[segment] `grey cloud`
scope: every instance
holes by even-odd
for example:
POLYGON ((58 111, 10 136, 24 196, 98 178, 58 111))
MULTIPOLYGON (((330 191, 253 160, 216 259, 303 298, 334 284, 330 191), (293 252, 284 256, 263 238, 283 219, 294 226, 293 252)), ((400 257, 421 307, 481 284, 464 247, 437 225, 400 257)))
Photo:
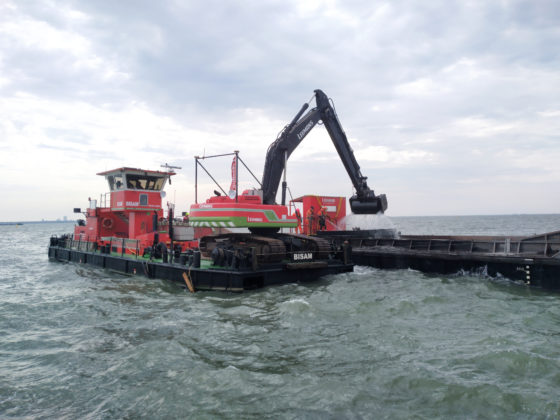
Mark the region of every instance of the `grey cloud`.
MULTIPOLYGON (((374 145, 398 151, 413 147, 439 157, 434 161, 414 161, 401 168, 377 167, 375 162, 362 162, 362 169, 372 180, 385 179, 394 184, 415 185, 428 191, 432 183, 451 185, 472 178, 513 178, 519 169, 501 153, 506 149, 546 156, 558 150, 557 117, 545 119, 541 114, 560 110, 559 34, 560 4, 556 1, 412 1, 386 2, 348 1, 333 3, 340 9, 333 11, 324 6, 303 14, 297 1, 234 2, 212 1, 104 1, 16 2, 14 10, 3 13, 5 22, 34 19, 87 42, 84 51, 67 48, 45 49, 0 33, 0 72, 7 82, 0 84, 0 91, 5 97, 20 92, 67 101, 82 101, 116 109, 138 100, 160 115, 166 115, 190 128, 221 124, 220 132, 226 132, 239 116, 232 109, 258 108, 272 119, 287 123, 317 87, 333 97, 340 119, 356 151, 374 145), (478 121, 489 126, 479 137, 472 135, 478 121), (499 128, 508 124, 516 128, 509 130, 499 128)), ((549 168, 535 165, 532 173, 549 176, 549 168)), ((263 142, 271 142, 282 127, 280 123, 263 142)), ((184 166, 192 165, 190 155, 177 159, 184 166)), ((256 159, 251 168, 259 173, 262 163, 256 159)), ((154 139, 154 154, 161 147, 154 139)))

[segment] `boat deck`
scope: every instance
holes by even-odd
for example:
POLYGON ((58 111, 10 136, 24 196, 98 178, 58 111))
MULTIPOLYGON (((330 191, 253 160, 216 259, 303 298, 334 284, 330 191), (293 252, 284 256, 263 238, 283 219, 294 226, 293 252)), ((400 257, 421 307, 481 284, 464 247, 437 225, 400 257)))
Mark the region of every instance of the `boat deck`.
POLYGON ((94 250, 91 243, 82 242, 66 239, 60 242, 53 238, 49 247, 48 254, 50 259, 62 262, 70 262, 82 264, 87 264, 129 275, 141 275, 151 278, 155 278, 180 282, 188 287, 190 282, 194 290, 212 290, 237 292, 275 285, 299 282, 308 282, 316 280, 322 276, 353 271, 354 266, 350 261, 349 248, 345 261, 334 259, 295 263, 289 260, 278 263, 259 264, 246 268, 233 268, 212 266, 212 261, 201 259, 199 268, 181 263, 180 259, 175 262, 165 262, 159 259, 115 253, 106 253, 99 250, 94 250))

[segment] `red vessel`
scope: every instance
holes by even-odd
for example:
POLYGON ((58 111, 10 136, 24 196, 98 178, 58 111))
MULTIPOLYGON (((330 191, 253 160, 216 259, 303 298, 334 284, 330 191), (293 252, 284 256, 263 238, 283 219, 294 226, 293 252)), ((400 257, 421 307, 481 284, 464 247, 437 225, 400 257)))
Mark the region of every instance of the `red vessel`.
POLYGON ((161 276, 185 281, 190 290, 196 288, 211 290, 242 290, 293 281, 302 281, 326 274, 351 271, 350 248, 346 242, 338 246, 314 233, 334 229, 345 213, 345 200, 337 197, 304 197, 296 207, 311 208, 311 203, 317 204, 316 214, 290 213, 286 204, 287 186, 286 165, 289 157, 314 126, 324 125, 349 175, 356 192, 350 199, 350 208, 357 214, 374 214, 387 210, 386 195, 376 195, 368 186, 329 99, 321 90, 315 90, 316 106, 305 113, 309 106, 307 102, 268 148, 261 182, 249 171, 260 187, 238 194, 238 162, 247 167, 235 150, 232 165, 232 184, 228 193, 219 185, 202 164, 201 160, 233 154, 195 157, 195 203, 191 208, 190 223, 176 223, 173 217, 173 205, 169 205, 167 221, 163 218, 162 196, 163 188, 174 172, 150 171, 125 167, 99 173, 107 179, 110 188, 109 197, 102 196, 98 205, 97 200, 90 200, 89 208, 84 212, 87 220, 78 222, 73 237, 52 237, 48 256, 65 261, 86 261, 98 266, 135 274, 139 268, 150 277, 161 276), (198 166, 208 173, 221 190, 203 203, 197 201, 198 166), (233 227, 248 228, 249 232, 219 232, 233 227), (282 177, 282 200, 277 204, 276 197, 282 177), (303 218, 308 221, 305 235, 301 230, 303 218), (171 261, 167 260, 167 252, 171 252, 171 261), (291 232, 280 231, 287 227, 291 232))
MULTIPOLYGON (((176 173, 171 171, 164 172, 123 167, 96 174, 106 177, 110 192, 101 196, 99 201, 89 198, 89 208, 83 213, 87 219, 79 221, 74 232, 74 239, 85 242, 95 243, 97 247, 110 246, 111 251, 124 254, 143 255, 147 248, 151 249, 161 242, 168 248, 183 251, 198 245, 198 237, 213 233, 211 229, 195 229, 186 222, 173 220, 173 205, 169 205, 168 217, 164 218, 162 199, 165 194, 163 190, 167 181, 176 173)), ((81 209, 74 209, 74 212, 81 212, 81 209)))

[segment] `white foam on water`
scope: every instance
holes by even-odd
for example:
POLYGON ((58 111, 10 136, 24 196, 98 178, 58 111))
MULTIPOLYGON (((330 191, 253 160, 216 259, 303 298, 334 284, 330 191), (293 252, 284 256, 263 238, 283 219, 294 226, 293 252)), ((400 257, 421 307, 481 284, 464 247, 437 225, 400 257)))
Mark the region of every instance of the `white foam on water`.
POLYGON ((358 229, 362 230, 385 229, 394 229, 395 225, 389 217, 384 214, 351 214, 343 218, 339 224, 340 228, 345 225, 345 230, 349 230, 358 229))

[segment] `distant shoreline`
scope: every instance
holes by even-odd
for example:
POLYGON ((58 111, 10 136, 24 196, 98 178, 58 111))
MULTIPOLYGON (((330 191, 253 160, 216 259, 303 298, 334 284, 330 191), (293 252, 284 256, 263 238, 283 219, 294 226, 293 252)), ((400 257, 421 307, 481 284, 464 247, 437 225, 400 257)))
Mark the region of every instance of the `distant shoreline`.
POLYGON ((28 221, 8 222, 0 222, 0 226, 5 225, 3 226, 12 225, 17 225, 32 224, 53 223, 75 223, 75 220, 65 220, 67 221, 61 220, 47 220, 43 221, 28 221))

